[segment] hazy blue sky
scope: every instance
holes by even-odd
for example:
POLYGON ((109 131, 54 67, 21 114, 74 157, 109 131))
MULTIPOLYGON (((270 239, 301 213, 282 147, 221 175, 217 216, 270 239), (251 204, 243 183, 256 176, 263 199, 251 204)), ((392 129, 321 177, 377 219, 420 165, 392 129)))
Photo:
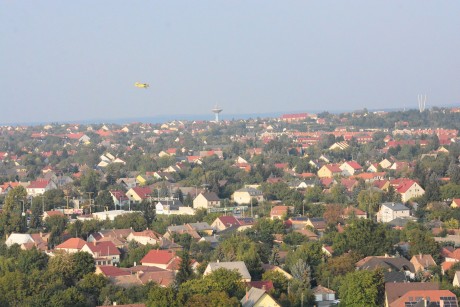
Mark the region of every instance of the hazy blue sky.
POLYGON ((226 0, 164 1, 36 1, 0 0, 0 122, 39 122, 129 118, 175 114, 207 114, 216 103, 225 109, 222 115, 247 113, 290 112, 317 110, 331 111, 344 109, 417 107, 417 94, 428 94, 427 106, 460 104, 460 1, 389 0, 383 1, 362 0, 272 1, 226 0), (147 91, 133 87, 136 81, 150 83, 147 91))

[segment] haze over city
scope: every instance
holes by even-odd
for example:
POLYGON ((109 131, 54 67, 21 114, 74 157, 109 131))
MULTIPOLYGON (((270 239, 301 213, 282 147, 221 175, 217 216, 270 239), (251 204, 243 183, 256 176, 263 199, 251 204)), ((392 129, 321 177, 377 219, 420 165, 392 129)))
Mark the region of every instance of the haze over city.
POLYGON ((211 109, 217 104, 223 108, 222 116, 276 112, 321 111, 391 108, 417 108, 417 94, 427 94, 427 107, 458 104, 460 100, 460 41, 457 36, 460 31, 460 2, 456 1, 321 1, 92 1, 0 1, 0 66, 3 72, 0 77, 0 123, 16 123, 131 118, 151 116, 189 116, 205 114, 212 120, 211 109), (149 89, 135 88, 134 82, 150 83, 149 89))

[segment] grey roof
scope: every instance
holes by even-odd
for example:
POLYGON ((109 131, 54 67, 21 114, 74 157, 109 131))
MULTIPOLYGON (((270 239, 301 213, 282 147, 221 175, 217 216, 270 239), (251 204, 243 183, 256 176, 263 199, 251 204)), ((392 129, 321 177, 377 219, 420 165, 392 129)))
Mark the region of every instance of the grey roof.
POLYGON ((389 257, 369 256, 365 262, 357 268, 363 270, 373 270, 377 268, 389 269, 393 271, 401 271, 408 270, 414 273, 415 272, 414 265, 410 261, 405 258, 401 257, 389 257))
POLYGON ((259 189, 252 188, 248 187, 250 188, 243 188, 236 191, 234 192, 247 192, 252 196, 261 195, 263 194, 262 191, 258 190, 259 189))
POLYGON ((250 307, 254 306, 259 299, 265 294, 265 290, 260 289, 253 287, 245 294, 245 295, 240 301, 243 307, 250 307))
POLYGON ((228 270, 236 270, 241 274, 242 278, 247 279, 251 279, 251 276, 244 262, 245 261, 235 261, 231 262, 211 262, 208 264, 212 272, 220 268, 224 268, 228 270))
POLYGON ((194 230, 199 231, 208 230, 212 230, 212 227, 206 222, 198 222, 196 223, 189 223, 189 224, 194 230))
POLYGON ((405 206, 401 203, 385 202, 387 203, 382 203, 382 207, 384 206, 394 211, 398 211, 411 210, 405 206))
POLYGON ((206 199, 208 201, 220 201, 220 199, 215 192, 210 192, 206 193, 202 193, 202 194, 206 199))

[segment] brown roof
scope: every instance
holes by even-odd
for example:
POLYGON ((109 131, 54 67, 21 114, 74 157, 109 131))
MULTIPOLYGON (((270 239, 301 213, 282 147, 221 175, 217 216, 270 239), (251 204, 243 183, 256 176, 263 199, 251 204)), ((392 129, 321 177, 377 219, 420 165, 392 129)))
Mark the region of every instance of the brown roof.
POLYGON ((423 282, 425 283, 417 282, 411 283, 385 283, 385 294, 389 305, 390 304, 402 296, 406 293, 413 290, 439 290, 439 283, 423 282))
POLYGON ((110 266, 99 266, 97 267, 101 272, 104 276, 108 277, 112 277, 126 275, 131 275, 130 273, 115 266, 110 266))
POLYGON ((413 290, 407 292, 402 296, 390 304, 389 303, 390 307, 406 307, 408 302, 418 302, 426 300, 426 301, 433 302, 448 301, 454 303, 446 306, 454 307, 458 306, 457 296, 448 290, 413 290))

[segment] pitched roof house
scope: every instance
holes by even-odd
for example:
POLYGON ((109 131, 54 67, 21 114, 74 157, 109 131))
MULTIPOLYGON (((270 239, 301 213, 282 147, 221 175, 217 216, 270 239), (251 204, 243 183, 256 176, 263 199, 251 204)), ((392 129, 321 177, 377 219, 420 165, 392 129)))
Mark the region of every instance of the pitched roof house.
POLYGON ((210 262, 206 268, 203 274, 203 276, 210 274, 214 271, 218 269, 223 268, 229 270, 235 270, 239 272, 237 273, 240 273, 243 282, 250 282, 251 280, 251 276, 244 262, 245 261, 235 261, 231 262, 210 262))
POLYGON ((404 282, 397 282, 395 283, 385 283, 385 306, 387 307, 406 293, 410 291, 417 290, 421 290, 425 291, 430 290, 439 290, 439 283, 425 282, 424 283, 418 282, 414 282, 410 283, 404 282))
POLYGON ((418 255, 414 255, 411 259, 410 261, 414 266, 415 271, 423 271, 427 270, 430 266, 436 266, 436 263, 430 254, 420 254, 418 255))
POLYGON ((217 218, 214 221, 210 226, 218 232, 225 230, 229 228, 234 227, 236 228, 240 226, 240 222, 233 216, 230 215, 226 216, 221 216, 217 218))
POLYGON ((397 218, 405 218, 410 217, 410 209, 401 203, 387 202, 381 204, 379 211, 377 214, 377 220, 381 222, 387 223, 397 218))
POLYGON ((148 198, 152 194, 152 190, 148 187, 134 187, 127 191, 126 195, 130 201, 139 203, 148 198))
POLYGON ((265 290, 252 287, 245 295, 240 301, 243 307, 266 307, 264 306, 276 307, 281 306, 278 302, 271 297, 265 290))
POLYGON ((168 270, 174 271, 179 267, 180 261, 180 257, 178 257, 174 251, 166 250, 150 250, 141 260, 141 264, 147 266, 153 266, 168 270))
POLYGON ((455 294, 448 290, 413 290, 407 292, 388 306, 392 307, 396 307, 419 306, 443 306, 458 307, 458 302, 457 298, 455 294))
POLYGON ((139 243, 143 245, 151 244, 152 245, 158 244, 161 237, 161 235, 160 234, 153 231, 154 230, 147 229, 146 230, 139 232, 133 232, 128 235, 127 240, 130 241, 134 241, 139 243))
POLYGON ((204 193, 200 193, 193 201, 193 208, 197 209, 199 208, 203 208, 207 209, 211 208, 220 207, 221 203, 221 201, 217 194, 213 192, 206 192, 204 193))
POLYGON ((95 241, 91 243, 86 243, 81 249, 81 251, 87 252, 92 255, 95 261, 96 265, 112 265, 116 264, 120 262, 120 252, 113 242, 109 241, 95 241))
POLYGON ((318 171, 317 174, 319 178, 331 178, 335 176, 340 175, 342 174, 342 170, 338 164, 325 164, 327 165, 323 165, 318 171))
POLYGON ((42 179, 38 179, 38 180, 33 181, 28 185, 26 189, 28 196, 35 196, 44 194, 46 191, 57 188, 56 184, 51 180, 42 179))
POLYGON ((277 219, 281 219, 286 216, 289 212, 290 209, 289 206, 275 206, 271 209, 270 213, 270 217, 272 220, 277 219))
POLYGON ((79 238, 71 238, 67 240, 60 244, 55 247, 55 250, 60 250, 64 251, 68 253, 75 253, 81 251, 81 250, 87 243, 87 242, 79 238))
POLYGON ((362 169, 363 169, 361 165, 355 161, 347 161, 345 162, 339 166, 342 171, 342 175, 346 176, 350 176, 354 175, 358 172, 362 171, 362 169))

